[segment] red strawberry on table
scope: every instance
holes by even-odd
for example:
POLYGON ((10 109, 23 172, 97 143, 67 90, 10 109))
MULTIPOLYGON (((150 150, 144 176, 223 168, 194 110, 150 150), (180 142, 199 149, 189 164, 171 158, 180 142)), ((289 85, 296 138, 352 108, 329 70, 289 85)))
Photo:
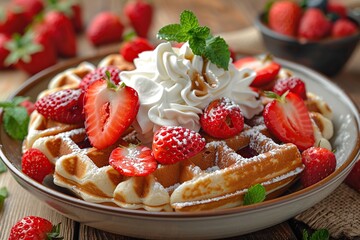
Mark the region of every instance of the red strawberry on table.
POLYGON ((85 126, 88 137, 93 146, 99 149, 103 149, 115 143, 123 133, 133 122, 137 114, 139 107, 139 98, 137 93, 134 89, 123 84, 116 86, 108 80, 98 80, 89 86, 86 91, 84 100, 85 126))
POLYGON ((84 122, 83 105, 83 97, 84 95, 82 89, 65 89, 53 93, 49 95, 45 96, 38 100, 35 104, 36 110, 45 117, 59 122, 70 124, 75 124, 84 122))
POLYGON ((133 62, 134 59, 138 57, 139 53, 143 52, 144 51, 152 50, 155 48, 154 47, 147 39, 138 37, 136 38, 131 40, 125 43, 124 44, 121 48, 120 50, 120 54, 124 57, 125 60, 129 62, 133 62))
POLYGON ((300 21, 298 33, 299 37, 304 39, 311 40, 319 40, 329 35, 331 28, 331 22, 329 21, 321 10, 317 8, 310 8, 305 11, 305 12, 300 21))
POLYGON ((57 52, 60 56, 65 57, 72 57, 76 56, 77 52, 77 46, 76 35, 71 22, 67 16, 63 13, 59 11, 51 11, 46 14, 44 20, 46 26, 52 38, 52 40, 55 44, 57 52))
POLYGON ((252 83, 251 84, 252 87, 260 87, 265 85, 269 83, 275 79, 279 72, 281 68, 280 64, 279 64, 273 60, 271 56, 268 55, 262 58, 256 57, 249 56, 251 57, 245 57, 238 60, 234 62, 234 64, 238 69, 249 68, 255 71, 256 72, 256 76, 252 83))
POLYGON ((330 13, 334 13, 340 17, 341 18, 346 18, 347 16, 347 10, 345 6, 339 2, 333 2, 329 1, 327 5, 327 12, 330 13))
POLYGON ((270 94, 270 97, 276 98, 266 105, 263 112, 264 121, 266 126, 273 135, 283 142, 288 143, 292 143, 296 145, 300 150, 304 150, 314 145, 314 133, 312 124, 309 115, 308 111, 304 102, 298 95, 290 92, 281 96, 281 97, 275 94, 270 94))
POLYGON ((286 0, 284 1, 278 1, 272 4, 268 14, 268 23, 270 28, 275 31, 282 34, 290 36, 296 36, 299 23, 302 11, 300 7, 296 2, 286 0))
POLYGON ((206 107, 203 113, 200 118, 200 123, 202 128, 205 132, 211 136, 222 139, 227 138, 234 136, 242 131, 244 126, 244 118, 241 112, 240 107, 228 98, 222 98, 213 101, 206 107))
POLYGON ((33 18, 37 15, 44 9, 44 5, 43 1, 39 0, 12 0, 11 2, 15 5, 22 8, 23 11, 29 23, 33 20, 33 18))
POLYGON ((111 12, 102 12, 97 15, 92 20, 88 26, 86 34, 88 39, 92 44, 96 46, 120 41, 122 37, 124 29, 124 26, 120 20, 118 16, 111 12))
POLYGON ((180 161, 187 159, 195 155, 201 151, 205 146, 205 139, 198 133, 189 129, 184 128, 179 126, 163 126, 154 134, 152 147, 154 156, 157 161, 162 164, 173 164, 180 161))
POLYGON ((70 18, 71 21, 75 31, 77 32, 81 32, 83 29, 83 25, 82 8, 80 4, 73 4, 71 7, 72 12, 70 18))
POLYGON ((10 4, 3 8, 0 8, 0 33, 6 34, 10 36, 15 33, 17 33, 22 34, 24 31, 29 22, 22 8, 17 6, 13 4, 10 4))
POLYGON ((280 79, 276 81, 275 85, 273 87, 273 92, 274 92, 279 95, 283 95, 286 91, 289 91, 296 94, 305 100, 307 99, 306 92, 306 88, 305 84, 300 78, 296 77, 290 77, 288 78, 280 79))
POLYGON ((325 148, 317 147, 310 147, 302 152, 302 161, 305 166, 305 168, 301 176, 301 180, 303 187, 307 187, 312 185, 320 181, 328 176, 335 171, 336 165, 336 158, 333 152, 325 148))
POLYGON ((9 54, 10 53, 6 46, 7 42, 9 42, 11 38, 8 36, 4 34, 0 33, 0 69, 4 69, 8 67, 5 64, 5 60, 9 54))
POLYGON ((360 193, 360 161, 358 160, 355 164, 354 166, 345 180, 345 183, 360 193))
POLYGON ((125 16, 128 18, 137 35, 140 37, 147 38, 150 27, 152 23, 153 15, 153 6, 147 2, 143 0, 137 0, 129 2, 128 2, 124 9, 125 16))
POLYGON ((40 217, 34 216, 27 216, 19 221, 11 228, 10 233, 8 240, 36 240, 59 239, 64 239, 59 236, 60 234, 60 225, 53 226, 51 222, 46 219, 40 217))
POLYGON ((157 163, 152 153, 151 149, 145 146, 138 146, 130 144, 128 147, 118 147, 112 151, 109 160, 109 164, 121 174, 127 176, 145 176, 155 171, 157 167, 157 163))
POLYGON ((38 182, 42 183, 45 177, 50 174, 54 171, 54 166, 49 160, 44 153, 43 153, 38 149, 34 148, 30 148, 23 154, 22 159, 21 165, 22 167, 22 172, 38 182))
POLYGON ((51 39, 46 31, 38 30, 40 31, 29 31, 22 36, 14 36, 11 42, 8 46, 10 53, 5 62, 7 64, 14 64, 16 68, 20 69, 32 75, 42 70, 55 64, 57 61, 56 51, 51 39))
POLYGON ((359 31, 358 28, 358 27, 355 23, 348 19, 338 19, 334 24, 331 31, 331 36, 334 38, 339 38, 349 36, 354 34, 359 31))
POLYGON ((98 80, 105 79, 106 79, 106 72, 109 72, 111 81, 116 85, 118 85, 120 81, 120 79, 119 75, 121 71, 117 67, 113 66, 105 66, 107 67, 102 67, 98 68, 84 76, 80 84, 80 88, 84 90, 85 90, 94 82, 98 80))

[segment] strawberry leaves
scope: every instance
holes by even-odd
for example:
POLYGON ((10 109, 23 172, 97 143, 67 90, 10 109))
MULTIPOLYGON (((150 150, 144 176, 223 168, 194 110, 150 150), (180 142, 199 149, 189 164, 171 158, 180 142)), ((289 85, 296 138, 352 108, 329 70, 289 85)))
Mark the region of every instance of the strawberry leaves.
POLYGON ((169 41, 185 42, 188 41, 190 47, 195 55, 203 56, 208 59, 219 67, 228 70, 228 66, 230 58, 230 52, 228 46, 223 38, 219 37, 220 36, 215 37, 210 34, 210 29, 205 26, 200 26, 198 20, 195 15, 190 11, 186 10, 181 13, 180 18, 180 24, 171 24, 164 27, 160 29, 157 35, 158 39, 163 39, 169 41))
POLYGON ((2 102, 0 102, 0 107, 3 108, 3 123, 5 131, 14 139, 19 140, 23 140, 27 134, 28 132, 29 115, 25 107, 18 105, 26 99, 23 97, 16 97, 10 101, 2 102))

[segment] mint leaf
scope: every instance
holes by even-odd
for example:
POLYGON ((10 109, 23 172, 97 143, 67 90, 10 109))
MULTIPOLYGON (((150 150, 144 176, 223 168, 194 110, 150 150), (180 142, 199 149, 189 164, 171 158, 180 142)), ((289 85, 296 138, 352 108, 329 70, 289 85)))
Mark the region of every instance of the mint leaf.
POLYGON ((157 36, 159 39, 163 39, 169 41, 186 42, 188 39, 187 33, 183 32, 183 30, 180 24, 170 24, 160 29, 157 35, 157 36))
POLYGON ((205 26, 206 27, 197 27, 192 29, 188 31, 188 35, 189 34, 194 37, 199 38, 201 38, 205 40, 205 39, 209 37, 210 33, 210 29, 209 28, 205 26))
POLYGON ((182 28, 186 31, 188 31, 192 29, 193 28, 199 27, 199 23, 197 18, 194 13, 188 10, 186 10, 182 12, 180 16, 180 24, 182 28))
POLYGON ((2 159, 0 159, 0 173, 2 173, 6 171, 7 169, 5 165, 6 164, 4 164, 2 159))
POLYGON ((305 230, 303 230, 303 240, 328 240, 330 237, 329 231, 326 229, 317 229, 309 238, 309 235, 307 231, 305 230))
POLYGON ((5 199, 8 195, 8 192, 6 188, 5 187, 1 187, 3 188, 0 188, 0 210, 2 209, 5 199))
POLYGON ((27 111, 24 107, 14 107, 12 108, 4 108, 3 122, 4 124, 5 131, 13 138, 17 140, 23 140, 27 134, 28 130, 29 117, 27 111))
POLYGON ((230 53, 229 48, 227 44, 223 38, 219 37, 214 37, 207 40, 207 42, 204 56, 206 57, 213 63, 217 65, 217 66, 226 70, 228 70, 228 68, 230 57, 230 53))
POLYGON ((265 200, 266 192, 265 187, 260 184, 256 184, 248 189, 248 190, 244 197, 244 205, 249 205, 261 202, 265 200))
POLYGON ((199 38, 191 38, 189 41, 189 45, 195 55, 197 55, 201 56, 203 52, 204 52, 206 47, 206 43, 205 39, 199 38))

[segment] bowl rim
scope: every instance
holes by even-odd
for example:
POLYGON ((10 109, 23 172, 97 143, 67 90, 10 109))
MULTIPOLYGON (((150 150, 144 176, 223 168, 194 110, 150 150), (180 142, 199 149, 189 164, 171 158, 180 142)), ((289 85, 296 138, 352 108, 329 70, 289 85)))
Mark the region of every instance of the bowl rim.
POLYGON ((349 20, 350 19, 358 25, 358 30, 356 34, 355 34, 340 38, 327 38, 320 40, 311 40, 299 39, 295 37, 285 35, 274 31, 268 27, 266 25, 262 20, 266 12, 262 12, 256 16, 254 20, 254 24, 258 30, 262 33, 275 39, 285 41, 289 43, 298 44, 303 46, 316 44, 317 45, 321 44, 328 45, 332 44, 345 43, 357 40, 358 42, 360 39, 360 20, 355 19, 350 13, 348 16, 349 20))
MULTIPOLYGON (((120 207, 116 207, 95 203, 87 202, 79 198, 62 193, 41 184, 32 179, 17 169, 5 155, 3 151, 2 139, 0 139, 0 156, 12 174, 15 179, 19 178, 23 181, 28 183, 34 189, 43 193, 52 199, 84 209, 88 209, 95 212, 104 213, 112 215, 125 215, 128 217, 142 217, 165 218, 167 219, 176 218, 176 220, 187 219, 200 219, 206 217, 216 217, 230 215, 244 214, 261 211, 297 201, 318 193, 344 175, 348 173, 360 155, 360 121, 359 108, 348 94, 342 89, 323 75, 316 72, 304 66, 286 60, 276 59, 282 64, 290 65, 293 68, 297 69, 301 68, 311 75, 329 84, 340 91, 352 111, 357 130, 356 143, 349 156, 340 167, 335 170, 330 176, 311 186, 286 195, 282 196, 259 203, 251 205, 224 209, 207 210, 196 212, 150 212, 143 210, 139 210, 125 209, 120 207)), ((77 65, 85 61, 91 62, 99 60, 113 52, 113 51, 89 57, 81 57, 62 62, 43 71, 31 77, 7 98, 10 99, 21 94, 22 92, 26 92, 39 82, 49 80, 49 77, 66 69, 77 65)), ((0 123, 1 128, 3 123, 0 123)))

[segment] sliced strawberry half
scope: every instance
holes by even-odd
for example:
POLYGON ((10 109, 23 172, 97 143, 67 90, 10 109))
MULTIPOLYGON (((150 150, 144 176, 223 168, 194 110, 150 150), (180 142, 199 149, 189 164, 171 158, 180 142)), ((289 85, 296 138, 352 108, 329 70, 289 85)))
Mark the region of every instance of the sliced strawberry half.
POLYGON ((133 88, 123 85, 117 86, 106 80, 99 80, 90 85, 86 91, 84 101, 85 123, 86 131, 91 144, 98 149, 103 149, 115 143, 123 133, 133 122, 137 114, 139 107, 139 100, 137 92, 133 88))
POLYGON ((300 150, 304 150, 314 145, 314 134, 312 124, 309 115, 308 111, 303 100, 297 95, 293 93, 289 92, 281 96, 281 97, 275 94, 276 98, 271 102, 266 105, 263 114, 265 124, 271 133, 276 137, 283 142, 288 143, 292 143, 296 145, 300 150))
POLYGON ((152 150, 145 146, 138 146, 131 144, 127 147, 119 147, 113 150, 110 155, 109 162, 110 165, 121 174, 127 176, 144 176, 148 175, 156 170, 157 166, 157 162, 152 154, 152 150))
POLYGON ((260 87, 269 83, 275 79, 279 72, 281 68, 281 65, 274 61, 271 56, 267 55, 262 59, 255 57, 248 57, 242 58, 234 62, 234 65, 239 69, 249 68, 255 71, 256 72, 256 76, 252 83, 251 84, 252 87, 260 87))

